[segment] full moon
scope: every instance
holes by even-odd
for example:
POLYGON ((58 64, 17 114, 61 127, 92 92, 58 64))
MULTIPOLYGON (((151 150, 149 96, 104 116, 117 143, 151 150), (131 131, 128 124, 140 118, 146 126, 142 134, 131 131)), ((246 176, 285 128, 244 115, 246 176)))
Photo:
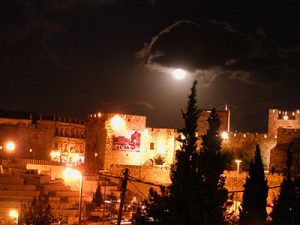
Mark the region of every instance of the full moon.
POLYGON ((174 79, 180 80, 184 79, 186 77, 187 73, 185 70, 178 68, 179 69, 175 69, 172 73, 172 75, 176 78, 174 79))

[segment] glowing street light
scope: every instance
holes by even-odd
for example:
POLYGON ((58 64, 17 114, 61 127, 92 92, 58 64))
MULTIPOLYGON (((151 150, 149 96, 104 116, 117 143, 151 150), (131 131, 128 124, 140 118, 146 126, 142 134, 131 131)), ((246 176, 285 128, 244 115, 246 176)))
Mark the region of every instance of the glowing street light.
POLYGON ((15 150, 16 146, 14 142, 10 141, 8 143, 7 141, 6 147, 7 151, 12 152, 15 150))
MULTIPOLYGON (((238 189, 238 184, 239 176, 240 164, 242 161, 243 160, 236 159, 235 162, 237 163, 237 167, 236 182, 236 190, 238 189)), ((237 216, 237 192, 236 192, 236 196, 235 207, 235 213, 237 216)))
POLYGON ((74 181, 78 180, 80 181, 79 188, 80 186, 79 203, 79 225, 81 225, 81 220, 82 202, 82 198, 83 182, 83 178, 82 173, 78 170, 67 167, 64 171, 63 174, 65 180, 70 181, 74 181))
POLYGON ((123 119, 118 115, 114 116, 112 119, 111 117, 110 123, 113 130, 120 130, 125 128, 125 123, 124 119, 123 119))
POLYGON ((9 212, 9 217, 13 219, 16 224, 18 224, 18 215, 19 217, 17 210, 13 209, 12 208, 9 212))
POLYGON ((223 140, 228 140, 229 139, 229 135, 228 132, 225 131, 221 133, 221 136, 223 140))
POLYGON ((179 69, 175 69, 172 73, 172 75, 176 78, 174 79, 180 80, 184 79, 186 77, 187 73, 185 70, 178 68, 179 69))

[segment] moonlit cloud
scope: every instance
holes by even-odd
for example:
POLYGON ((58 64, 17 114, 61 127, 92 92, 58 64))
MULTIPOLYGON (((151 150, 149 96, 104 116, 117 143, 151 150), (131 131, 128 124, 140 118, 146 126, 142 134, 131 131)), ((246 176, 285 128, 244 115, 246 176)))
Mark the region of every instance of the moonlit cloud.
MULTIPOLYGON (((154 45, 158 42, 161 37, 168 33, 169 33, 175 28, 179 26, 184 24, 188 24, 197 25, 195 22, 188 20, 178 20, 180 21, 176 21, 176 22, 160 31, 156 36, 154 36, 150 42, 145 44, 145 45, 141 50, 136 53, 136 57, 140 59, 143 59, 146 63, 147 64, 151 63, 151 59, 153 59, 153 56, 151 57, 152 50, 154 45)), ((155 53, 153 54, 157 56, 157 53, 155 53)), ((162 54, 163 53, 158 53, 158 55, 162 54)), ((155 56, 154 58, 156 58, 155 56)))

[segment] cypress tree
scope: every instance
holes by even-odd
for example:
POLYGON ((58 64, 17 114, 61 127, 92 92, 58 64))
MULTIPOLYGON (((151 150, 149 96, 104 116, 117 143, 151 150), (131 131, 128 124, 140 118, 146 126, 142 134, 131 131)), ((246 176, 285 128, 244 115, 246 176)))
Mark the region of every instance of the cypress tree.
POLYGON ((94 203, 96 207, 100 207, 103 202, 101 190, 100 184, 98 183, 96 191, 94 195, 93 196, 92 203, 94 203))
POLYGON ((271 216, 272 220, 271 225, 293 225, 300 224, 300 196, 299 189, 297 193, 297 188, 295 184, 294 180, 292 180, 291 171, 292 161, 292 155, 291 148, 293 144, 291 143, 288 149, 287 154, 287 172, 283 180, 281 185, 280 194, 278 198, 274 203, 274 207, 271 216))
POLYGON ((246 179, 246 182, 244 186, 245 190, 244 191, 243 198, 241 206, 240 215, 240 219, 239 221, 240 225, 261 225, 266 224, 267 213, 266 211, 268 191, 267 179, 265 178, 263 165, 261 157, 260 147, 257 144, 255 153, 254 160, 251 161, 249 171, 249 175, 246 179))
POLYGON ((198 216, 200 208, 198 199, 197 198, 197 187, 198 183, 197 178, 197 163, 199 155, 197 152, 197 121, 200 115, 200 110, 197 109, 196 90, 197 80, 193 84, 189 97, 187 108, 185 112, 182 111, 182 115, 184 120, 185 127, 178 130, 181 135, 179 136, 178 140, 181 144, 181 150, 176 152, 176 161, 174 165, 172 165, 170 177, 172 182, 169 188, 170 192, 170 202, 172 203, 170 209, 170 220, 172 225, 184 225, 199 224, 198 216))
POLYGON ((35 197, 32 201, 31 205, 27 208, 24 209, 23 212, 21 220, 27 225, 49 225, 54 224, 59 222, 59 218, 53 215, 52 209, 49 203, 49 199, 48 194, 45 193, 42 188, 41 193, 38 198, 35 197))
POLYGON ((225 187, 225 177, 222 175, 224 171, 225 165, 225 159, 221 151, 221 139, 219 133, 220 122, 217 115, 215 109, 213 109, 207 121, 208 121, 209 127, 206 134, 202 136, 202 145, 198 162, 199 168, 198 178, 198 182, 202 182, 198 185, 199 187, 199 197, 202 203, 201 208, 201 224, 205 225, 214 224, 214 225, 225 224, 225 216, 224 214, 226 210, 225 204, 228 197, 228 193, 225 187))

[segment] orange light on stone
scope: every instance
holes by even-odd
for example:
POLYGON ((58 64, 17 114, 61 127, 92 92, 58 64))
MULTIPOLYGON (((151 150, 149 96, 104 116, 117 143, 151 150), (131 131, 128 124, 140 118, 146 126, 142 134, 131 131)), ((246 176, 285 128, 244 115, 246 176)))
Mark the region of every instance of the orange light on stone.
POLYGON ((114 116, 112 119, 111 117, 110 123, 113 130, 118 130, 125 129, 126 125, 125 127, 125 121, 118 115, 114 116))
POLYGON ((228 140, 229 139, 229 135, 228 132, 225 131, 221 133, 221 136, 223 140, 228 140))
POLYGON ((80 171, 78 170, 73 169, 69 167, 68 167, 64 170, 63 175, 64 179, 68 181, 73 181, 80 180, 82 179, 82 175, 80 171))
POLYGON ((10 141, 6 144, 6 147, 7 151, 12 152, 15 150, 16 146, 14 142, 10 141))

